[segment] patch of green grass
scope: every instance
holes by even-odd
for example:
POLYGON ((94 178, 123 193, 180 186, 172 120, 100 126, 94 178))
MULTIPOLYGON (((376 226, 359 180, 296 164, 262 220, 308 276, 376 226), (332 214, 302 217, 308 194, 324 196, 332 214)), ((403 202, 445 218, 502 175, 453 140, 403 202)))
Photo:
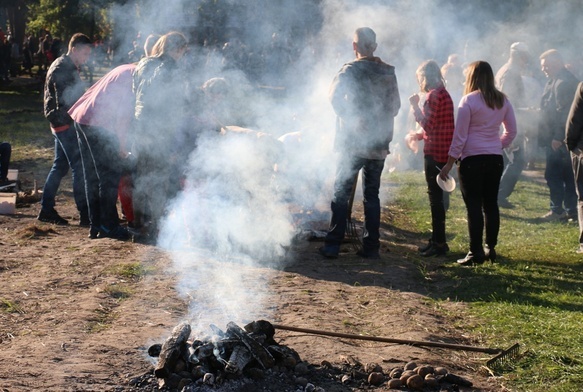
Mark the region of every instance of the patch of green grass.
POLYGON ((24 91, 0 91, 0 116, 2 119, 2 124, 0 124, 0 141, 6 141, 11 143, 13 149, 11 158, 12 164, 16 167, 20 166, 18 161, 33 160, 40 156, 45 157, 47 154, 46 149, 51 148, 54 144, 54 140, 49 128, 48 122, 43 115, 42 95, 38 92, 24 91))
MULTIPOLYGON (((583 335, 579 332, 583 321, 583 264, 580 256, 574 252, 578 245, 578 226, 574 223, 540 223, 537 219, 549 210, 548 189, 544 183, 522 177, 509 200, 517 206, 513 209, 502 209, 497 263, 471 267, 457 266, 455 260, 468 252, 468 241, 466 213, 459 188, 452 194, 446 227, 451 252, 440 271, 444 278, 435 284, 426 282, 430 297, 438 302, 457 301, 469 304, 464 310, 456 310, 460 326, 490 346, 506 348, 516 342, 520 342, 522 355, 504 375, 506 387, 522 391, 553 391, 558 392, 580 390, 583 382, 583 335)), ((431 228, 429 205, 423 174, 416 172, 392 174, 391 180, 399 184, 392 207, 404 212, 394 216, 393 225, 419 234, 420 243, 430 236, 431 228)))
POLYGON ((126 263, 114 265, 107 269, 106 273, 107 272, 126 279, 137 280, 147 274, 151 272, 152 267, 145 267, 142 263, 138 262, 133 262, 131 263, 126 263))
POLYGON ((10 300, 4 298, 0 298, 0 311, 2 311, 8 313, 24 313, 23 309, 17 304, 14 302, 10 300))
POLYGON ((133 289, 127 285, 119 284, 111 284, 106 287, 104 291, 107 294, 111 297, 117 300, 123 300, 129 298, 133 293, 133 289))
POLYGON ((103 306, 100 307, 94 311, 94 315, 88 322, 85 326, 85 330, 89 333, 98 333, 108 328, 114 320, 115 318, 114 314, 111 308, 103 306))

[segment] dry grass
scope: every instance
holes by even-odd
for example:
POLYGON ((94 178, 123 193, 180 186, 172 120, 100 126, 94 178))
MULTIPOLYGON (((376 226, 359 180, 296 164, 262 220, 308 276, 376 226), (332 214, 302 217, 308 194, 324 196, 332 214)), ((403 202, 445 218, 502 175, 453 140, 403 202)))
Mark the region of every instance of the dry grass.
POLYGON ((38 226, 33 223, 19 229, 15 230, 14 237, 24 240, 27 239, 32 239, 40 237, 45 237, 51 234, 56 234, 56 231, 50 227, 42 226, 38 226))

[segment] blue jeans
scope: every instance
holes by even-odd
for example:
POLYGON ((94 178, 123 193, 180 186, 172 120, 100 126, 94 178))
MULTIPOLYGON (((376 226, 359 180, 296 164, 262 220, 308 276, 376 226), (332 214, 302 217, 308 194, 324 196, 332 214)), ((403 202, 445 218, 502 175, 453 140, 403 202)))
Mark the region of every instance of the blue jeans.
POLYGON ((550 194, 550 210, 557 214, 561 214, 565 211, 570 216, 575 216, 577 209, 577 197, 575 189, 575 182, 570 155, 566 148, 563 146, 556 151, 549 147, 546 150, 546 165, 545 176, 550 194))
POLYGON ((49 211, 55 207, 55 198, 62 179, 68 172, 70 167, 72 171, 73 189, 74 199, 78 210, 82 216, 88 217, 88 210, 85 192, 85 184, 82 166, 79 151, 79 145, 76 133, 74 128, 72 127, 64 131, 53 133, 55 140, 55 152, 53 164, 46 179, 41 200, 41 209, 49 211))
POLYGON ((379 193, 382 171, 384 167, 384 160, 375 160, 343 155, 339 160, 337 167, 333 199, 331 203, 332 216, 329 231, 325 239, 326 246, 339 246, 344 238, 347 224, 349 199, 359 171, 363 169, 363 196, 364 214, 363 251, 367 253, 379 252, 380 244, 380 204, 379 193))
POLYGON ((500 222, 498 203, 498 195, 500 180, 503 170, 503 159, 501 155, 477 155, 464 158, 461 162, 459 169, 460 188, 467 211, 468 226, 470 241, 470 252, 479 255, 483 255, 484 251, 482 246, 483 242, 484 227, 485 225, 486 243, 493 250, 497 244, 500 222))
POLYGON ((117 210, 118 187, 120 182, 122 169, 121 165, 120 148, 119 140, 116 134, 108 130, 102 128, 87 126, 75 123, 75 128, 79 137, 80 147, 80 153, 85 181, 85 189, 88 202, 90 223, 93 228, 100 230, 102 227, 109 231, 119 226, 119 216, 117 210))

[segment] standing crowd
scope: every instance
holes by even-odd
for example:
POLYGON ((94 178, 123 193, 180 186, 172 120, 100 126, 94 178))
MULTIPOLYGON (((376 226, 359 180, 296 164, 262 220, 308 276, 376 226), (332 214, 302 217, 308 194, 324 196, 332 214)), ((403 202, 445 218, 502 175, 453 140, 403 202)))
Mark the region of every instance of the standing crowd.
MULTIPOLYGON (((512 208, 509 198, 528 160, 528 145, 535 142, 547 152, 545 176, 550 192, 550 210, 541 220, 578 220, 580 227, 580 247, 578 252, 583 253, 583 176, 579 174, 583 156, 583 87, 566 67, 558 51, 549 49, 540 56, 541 68, 548 79, 540 100, 538 133, 526 119, 531 114, 526 67, 531 58, 524 42, 511 45, 508 61, 496 74, 488 62, 476 61, 465 65, 464 83, 454 82, 462 67, 453 55, 442 68, 433 60, 424 61, 416 71, 420 92, 409 97, 411 115, 420 128, 407 136, 410 142, 423 141, 424 168, 432 223, 432 237, 419 250, 423 257, 446 255, 449 250, 445 225, 450 196, 437 182, 449 180, 454 165, 458 167, 459 184, 467 211, 469 239, 467 256, 456 261, 463 265, 495 261, 500 225, 499 207, 512 208)), ((187 39, 181 33, 171 32, 160 37, 149 36, 141 61, 116 67, 87 90, 79 75, 79 68, 88 61, 92 46, 91 40, 83 34, 75 34, 69 42, 67 52, 53 61, 47 72, 44 93, 44 111, 55 139, 55 158, 45 184, 38 220, 63 225, 69 223, 55 210, 55 196, 62 178, 71 168, 75 202, 80 216, 79 225, 89 228, 89 238, 107 237, 123 240, 130 238, 130 232, 120 224, 116 203, 119 196, 129 227, 136 235, 154 240, 169 201, 180 189, 181 165, 196 140, 187 140, 193 128, 224 128, 215 118, 186 114, 193 99, 185 87, 179 64, 188 49, 187 39)), ((332 81, 329 98, 337 117, 335 147, 338 156, 330 226, 320 253, 329 258, 338 257, 350 217, 351 200, 360 170, 363 178, 364 224, 360 257, 380 258, 380 206, 379 193, 382 173, 393 136, 394 119, 402 106, 394 67, 374 55, 377 45, 375 32, 365 26, 356 30, 352 44, 356 59, 343 66, 332 81)))
MULTIPOLYGON (((501 208, 514 208, 508 200, 527 162, 527 144, 538 144, 546 153, 545 178, 550 192, 550 210, 540 221, 579 221, 579 253, 583 253, 583 174, 580 170, 583 157, 583 83, 577 88, 577 79, 566 67, 558 50, 552 49, 540 54, 540 66, 548 80, 542 92, 538 111, 539 123, 534 126, 528 117, 534 117, 531 107, 532 83, 527 66, 530 60, 527 44, 517 42, 511 46, 509 59, 496 74, 488 62, 476 61, 464 66, 465 80, 459 101, 451 99, 459 87, 454 72, 459 66, 454 55, 441 69, 433 59, 423 62, 417 70, 416 75, 424 101, 422 107, 419 93, 410 96, 411 114, 421 130, 408 133, 407 144, 415 151, 418 140, 423 140, 424 169, 431 213, 432 235, 427 244, 419 248, 420 255, 425 257, 446 255, 449 250, 446 240, 446 214, 449 204, 448 191, 438 183, 448 181, 452 168, 456 165, 463 200, 466 206, 469 238, 468 254, 456 262, 461 265, 480 264, 487 260, 496 261, 501 208), (445 80, 452 80, 451 88, 445 80)), ((379 78, 381 65, 388 67, 394 76, 394 69, 373 55, 376 45, 376 36, 370 28, 356 29, 352 43, 356 59, 343 67, 334 79, 329 97, 337 116, 337 140, 347 135, 346 129, 352 129, 350 148, 341 148, 332 203, 332 219, 325 244, 319 251, 325 257, 336 258, 345 235, 349 192, 361 167, 363 175, 364 214, 363 249, 357 253, 364 258, 379 258, 379 184, 385 156, 378 152, 388 150, 393 134, 393 119, 399 108, 399 96, 390 94, 396 87, 396 78, 379 78), (385 140, 380 149, 377 140, 385 140), (379 132, 386 137, 379 139, 379 132)))

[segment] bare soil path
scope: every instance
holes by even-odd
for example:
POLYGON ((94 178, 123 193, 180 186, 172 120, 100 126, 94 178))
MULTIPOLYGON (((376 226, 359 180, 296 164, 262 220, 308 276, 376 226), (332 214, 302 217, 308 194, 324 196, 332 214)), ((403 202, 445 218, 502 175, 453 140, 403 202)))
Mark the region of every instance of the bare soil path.
MULTIPOLYGON (((88 240, 87 230, 76 225, 73 202, 69 192, 64 192, 57 201, 59 211, 73 222, 68 226, 55 226, 37 222, 38 203, 20 200, 16 215, 0 217, 0 391, 123 391, 156 390, 155 382, 136 384, 135 379, 152 372, 154 363, 145 351, 151 344, 163 342, 174 326, 184 319, 194 303, 205 296, 204 288, 188 297, 178 293, 176 272, 167 253, 151 245, 105 239, 88 240)), ((429 284, 433 291, 442 283, 438 268, 447 260, 437 259, 429 262, 423 271, 403 253, 387 252, 390 242, 410 243, 410 254, 414 253, 419 239, 386 226, 383 235, 385 242, 381 260, 364 260, 351 253, 344 254, 337 260, 322 259, 317 253, 318 242, 300 241, 291 249, 284 267, 240 267, 251 290, 260 286, 267 295, 265 308, 258 315, 278 324, 329 331, 418 340, 430 340, 463 344, 476 344, 455 326, 459 321, 452 317, 463 304, 452 302, 438 305, 427 296, 429 284)), ((503 390, 496 379, 488 376, 481 366, 488 355, 433 348, 422 348, 314 335, 278 330, 276 340, 296 350, 303 360, 318 369, 323 360, 339 367, 349 362, 377 363, 386 371, 410 361, 444 367, 472 381, 475 387, 460 390, 491 391, 503 390)), ((313 382, 328 391, 346 391, 367 389, 388 390, 386 383, 378 387, 363 387, 361 383, 343 385, 340 381, 318 379, 313 382)), ((295 386, 258 385, 256 390, 298 390, 295 386)), ((31 189, 33 180, 31 172, 22 171, 23 189, 31 189)))

